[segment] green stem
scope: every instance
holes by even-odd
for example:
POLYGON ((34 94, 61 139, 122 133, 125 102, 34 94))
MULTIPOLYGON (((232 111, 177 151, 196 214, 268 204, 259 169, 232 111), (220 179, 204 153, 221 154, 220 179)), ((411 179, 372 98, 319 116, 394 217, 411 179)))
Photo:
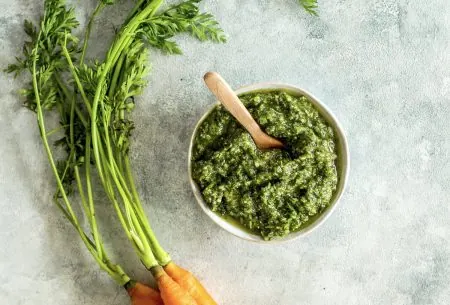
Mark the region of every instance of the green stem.
POLYGON ((119 148, 116 147, 115 153, 115 157, 116 165, 118 169, 119 173, 124 173, 124 169, 123 158, 121 156, 122 153, 119 148))
MULTIPOLYGON (((120 58, 124 57, 124 61, 122 65, 122 69, 123 71, 127 71, 129 66, 129 61, 128 57, 123 56, 123 52, 122 55, 120 58)), ((118 81, 119 84, 123 84, 124 80, 125 82, 126 73, 120 73, 118 81)))
MULTIPOLYGON (((125 53, 122 53, 117 63, 114 68, 114 72, 109 88, 109 99, 111 100, 113 97, 117 84, 120 74, 121 76, 122 65, 124 61, 125 55, 125 53)), ((121 84, 120 82, 119 85, 121 84)))
POLYGON ((86 144, 85 163, 86 183, 88 200, 89 214, 88 214, 91 226, 92 233, 94 237, 95 243, 99 253, 100 258, 103 258, 103 252, 102 254, 103 247, 99 235, 97 223, 96 219, 94 203, 92 190, 91 175, 90 169, 91 165, 90 163, 91 157, 91 136, 88 134, 86 138, 86 144))
POLYGON ((55 128, 47 132, 46 135, 47 137, 52 135, 62 130, 63 130, 69 126, 67 125, 62 125, 57 128, 55 128))
MULTIPOLYGON (((56 165, 46 136, 45 137, 46 131, 40 97, 40 93, 38 88, 37 77, 36 61, 37 57, 37 51, 38 45, 37 43, 33 51, 32 78, 33 88, 35 93, 36 105, 37 119, 42 141, 50 164, 53 173, 57 181, 57 186, 60 191, 70 216, 71 216, 75 221, 76 217, 72 209, 70 204, 58 173, 56 165)), ((40 32, 37 40, 40 40, 41 33, 40 32)), ((75 222, 78 224, 78 221, 75 222)))
MULTIPOLYGON (((120 207, 115 195, 114 190, 110 182, 109 174, 108 169, 103 162, 96 164, 97 168, 100 167, 105 174, 101 180, 104 189, 109 199, 112 201, 115 208, 121 224, 126 233, 128 233, 129 233, 129 229, 128 224, 123 216, 123 212, 120 207)), ((108 160, 104 152, 102 142, 98 134, 98 138, 96 140, 99 144, 99 153, 102 160, 108 160)), ((132 237, 128 234, 127 235, 128 239, 132 237)))
POLYGON ((118 274, 103 261, 98 257, 96 251, 91 242, 79 224, 77 217, 74 213, 58 173, 54 159, 46 135, 46 130, 38 85, 37 74, 38 76, 37 67, 37 63, 38 54, 37 52, 42 32, 39 32, 32 54, 32 84, 35 95, 37 119, 42 141, 53 173, 56 180, 59 191, 61 194, 65 207, 58 203, 57 205, 61 210, 65 211, 64 214, 70 221, 78 233, 87 248, 100 267, 108 273, 115 280, 122 285, 129 281, 129 278, 124 273, 118 274))
POLYGON ((87 203, 86 198, 86 194, 85 194, 83 185, 81 180, 81 176, 79 172, 79 168, 76 164, 74 167, 75 179, 77 184, 79 195, 80 193, 80 198, 82 203, 83 209, 87 216, 90 217, 90 212, 87 203))
POLYGON ((110 182, 112 181, 116 189, 122 200, 125 211, 126 218, 125 218, 116 200, 112 201, 118 214, 123 227, 127 233, 128 237, 134 246, 136 251, 142 262, 148 269, 160 264, 155 258, 146 235, 141 225, 141 215, 136 215, 137 212, 133 203, 132 195, 128 189, 124 179, 114 157, 111 146, 109 144, 109 133, 105 132, 105 138, 106 154, 103 150, 103 145, 99 139, 101 156, 101 166, 105 175, 106 188, 112 196, 114 192, 110 182))
MULTIPOLYGON (((107 77, 115 67, 117 69, 117 62, 125 48, 128 47, 134 38, 135 33, 143 20, 154 14, 156 10, 164 0, 154 0, 128 22, 122 29, 107 55, 102 71, 99 77, 97 86, 92 104, 91 119, 92 142, 94 157, 98 173, 103 184, 111 198, 115 196, 112 190, 112 183, 122 199, 128 219, 128 225, 124 219, 118 203, 113 201, 114 206, 117 212, 122 225, 126 232, 143 264, 149 269, 159 265, 152 252, 147 238, 140 225, 140 217, 136 216, 132 201, 130 202, 125 190, 122 186, 114 165, 114 155, 111 145, 109 132, 111 111, 106 109, 103 103, 104 86, 107 77), (101 139, 105 140, 106 157, 101 158, 102 143, 101 139), (103 133, 100 137, 99 126, 103 127, 103 133), (98 117, 101 111, 101 118, 98 117)), ((110 94, 114 94, 111 90, 110 94)))
POLYGON ((126 20, 126 23, 128 23, 132 17, 136 14, 145 0, 139 0, 137 4, 135 5, 133 9, 129 14, 126 20))
POLYGON ((75 112, 76 104, 75 95, 72 96, 70 115, 69 131, 70 133, 70 144, 73 155, 72 161, 74 164, 74 169, 75 177, 83 208, 85 212, 88 216, 90 216, 89 209, 88 211, 85 195, 83 186, 80 178, 79 171, 77 163, 77 159, 75 147, 74 126, 75 112))
POLYGON ((71 217, 69 213, 67 211, 59 201, 57 197, 54 196, 53 199, 53 201, 58 208, 60 209, 63 214, 69 221, 73 226, 74 227, 76 228, 76 225, 74 221, 71 217))
MULTIPOLYGON (((71 159, 69 156, 69 163, 71 160, 74 164, 74 168, 75 178, 77 184, 78 190, 84 211, 88 217, 91 229, 92 231, 91 213, 88 207, 82 182, 80 177, 78 165, 76 164, 77 160, 76 152, 75 148, 74 127, 75 112, 76 104, 75 95, 73 95, 72 98, 70 114, 70 122, 69 126, 71 151, 73 152, 71 159)), ((99 258, 103 259, 102 247, 98 244, 98 235, 93 234, 96 243, 95 244, 99 258)))
POLYGON ((131 170, 130 162, 128 156, 126 156, 124 162, 128 180, 129 184, 130 184, 132 193, 138 209, 138 214, 140 218, 141 222, 144 227, 145 233, 150 242, 151 247, 154 254, 160 265, 164 266, 168 264, 171 260, 170 256, 162 247, 156 237, 152 229, 143 209, 133 176, 131 170))
MULTIPOLYGON (((56 74, 55 79, 59 86, 66 99, 70 99, 72 96, 69 92, 68 88, 65 85, 61 80, 59 76, 58 77, 56 74)), ((75 111, 78 117, 86 129, 89 127, 88 123, 84 115, 77 105, 75 103, 75 111)))
POLYGON ((111 161, 113 164, 114 168, 117 172, 117 177, 127 197, 133 204, 133 208, 139 220, 139 224, 142 228, 146 238, 149 242, 153 253, 158 261, 159 264, 163 266, 167 265, 171 260, 169 255, 162 247, 159 243, 152 229, 143 209, 137 189, 134 181, 128 156, 124 156, 120 151, 116 151, 114 157, 111 161), (122 177, 122 173, 126 173, 126 177, 122 177), (124 164, 125 168, 122 168, 124 164), (131 192, 128 190, 131 189, 131 192))
MULTIPOLYGON (((74 126, 75 114, 76 108, 76 95, 75 93, 71 96, 68 95, 68 90, 60 80, 56 78, 59 82, 60 87, 66 90, 62 90, 64 95, 66 99, 71 99, 71 103, 69 123, 68 125, 69 129, 69 133, 71 153, 70 153, 65 171, 67 170, 71 162, 73 163, 74 173, 75 178, 77 185, 80 198, 84 212, 88 218, 92 234, 94 238, 95 242, 96 249, 99 257, 102 261, 104 258, 104 249, 102 244, 101 244, 95 219, 92 218, 93 212, 88 206, 84 189, 79 172, 79 168, 77 164, 77 159, 75 147, 74 126)), ((60 109, 60 116, 64 119, 63 109, 60 109)), ((90 175, 86 176, 89 182, 90 175)), ((62 179, 64 179, 65 172, 62 179)), ((89 165, 89 157, 88 162, 89 165)))
MULTIPOLYGON (((119 177, 119 175, 116 171, 116 168, 111 167, 110 164, 106 164, 109 172, 117 190, 123 201, 126 213, 129 220, 130 227, 130 231, 136 233, 143 247, 141 253, 148 254, 152 253, 150 245, 141 227, 138 217, 136 217, 136 213, 133 202, 129 198, 129 193, 127 189, 123 187, 119 177)), ((155 260, 150 262, 146 262, 146 267, 150 267, 160 264, 155 260), (152 266, 147 265, 151 264, 152 266)), ((135 241, 136 237, 133 237, 132 241, 135 241)))
POLYGON ((88 42, 91 32, 93 24, 93 22, 95 18, 101 11, 105 6, 105 4, 101 1, 100 0, 97 6, 91 16, 86 29, 82 51, 80 59, 80 64, 84 63, 85 56, 88 44, 88 42))
POLYGON ((73 64, 73 62, 68 51, 64 42, 62 45, 61 43, 61 48, 70 68, 70 71, 74 79, 78 89, 82 97, 85 104, 87 110, 90 115, 92 112, 91 106, 89 100, 86 95, 80 80, 76 72, 76 70, 73 64))
MULTIPOLYGON (((126 221, 125 217, 123 216, 123 212, 116 198, 112 185, 111 185, 109 177, 104 182, 104 188, 109 198, 112 202, 118 216, 120 222, 126 234, 129 239, 133 239, 132 238, 129 232, 130 229, 128 224, 126 221)), ((101 147, 100 152, 102 159, 104 155, 104 151, 101 147)), ((105 174, 109 175, 107 168, 104 168, 105 174)))
MULTIPOLYGON (((130 195, 128 191, 120 185, 121 178, 120 173, 116 172, 117 166, 115 162, 113 163, 116 167, 112 168, 108 162, 105 162, 104 167, 105 174, 108 175, 107 183, 109 184, 108 189, 112 190, 111 181, 115 182, 115 186, 122 200, 127 218, 123 216, 122 210, 115 199, 113 203, 123 227, 128 237, 132 243, 137 253, 145 267, 149 269, 155 266, 159 265, 159 263, 155 258, 151 250, 151 246, 148 241, 139 221, 140 218, 136 216, 136 212, 133 203, 129 197, 130 195), (128 220, 128 225, 125 225, 126 221, 124 220, 128 220)), ((102 154, 104 154, 102 149, 102 154)))
POLYGON ((122 172, 124 171, 121 171, 119 166, 118 163, 124 163, 120 161, 119 162, 120 158, 119 156, 119 160, 113 159, 112 162, 114 167, 113 168, 120 184, 120 186, 124 191, 124 192, 129 200, 132 201, 133 201, 133 196, 129 189, 124 177, 123 178, 122 172))
POLYGON ((119 188, 118 190, 123 201, 128 217, 124 217, 123 212, 115 196, 114 190, 111 182, 115 180, 110 176, 113 175, 112 170, 108 162, 104 161, 107 157, 103 149, 103 146, 100 139, 98 140, 100 151, 101 159, 104 163, 100 164, 105 174, 104 178, 106 178, 103 185, 115 209, 121 224, 128 238, 131 242, 136 252, 145 266, 149 268, 158 264, 157 260, 155 259, 148 243, 145 239, 145 236, 139 230, 140 228, 136 229, 134 224, 137 224, 136 217, 132 214, 134 213, 130 208, 129 200, 119 188))
MULTIPOLYGON (((145 9, 140 12, 134 17, 123 27, 118 39, 114 42, 113 46, 107 56, 105 64, 102 73, 99 78, 97 87, 92 105, 92 112, 91 127, 93 139, 97 139, 98 128, 97 123, 98 108, 101 99, 100 96, 103 90, 103 85, 110 70, 112 65, 116 63, 116 57, 120 55, 125 46, 129 41, 142 20, 155 13, 156 9, 162 4, 163 0, 155 0, 148 5, 145 9)), ((99 155, 98 144, 93 140, 93 149, 96 162, 99 163, 99 155)), ((99 176, 103 176, 103 172, 99 168, 99 176)))

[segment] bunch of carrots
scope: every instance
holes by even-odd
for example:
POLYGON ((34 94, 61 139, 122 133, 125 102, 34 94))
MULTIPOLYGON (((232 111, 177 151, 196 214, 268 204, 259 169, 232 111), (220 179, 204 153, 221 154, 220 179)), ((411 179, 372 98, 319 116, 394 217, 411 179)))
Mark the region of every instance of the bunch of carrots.
POLYGON ((189 272, 175 264, 158 242, 146 216, 133 179, 129 157, 130 138, 134 125, 129 116, 134 107, 135 96, 140 94, 146 85, 145 78, 149 70, 147 48, 151 46, 170 54, 179 54, 181 50, 172 38, 178 33, 188 33, 201 40, 226 41, 223 32, 210 14, 200 12, 198 6, 199 0, 189 0, 162 9, 163 0, 138 0, 108 50, 104 60, 94 59, 86 60, 87 48, 95 17, 108 6, 114 4, 113 0, 100 0, 84 32, 84 42, 72 33, 78 25, 73 8, 68 8, 63 0, 44 0, 44 13, 37 27, 31 21, 25 21, 24 28, 29 40, 24 44, 22 57, 18 57, 16 63, 9 65, 6 71, 17 75, 23 71, 29 72, 31 79, 30 87, 20 90, 25 99, 25 106, 36 114, 42 142, 58 187, 52 199, 76 230, 84 244, 98 264, 115 281, 126 289, 133 305, 208 305, 216 303, 196 278, 189 272), (96 216, 96 206, 99 195, 107 197, 114 208, 125 233, 142 263, 154 275, 158 290, 132 280, 121 267, 110 260, 104 247, 96 216), (57 126, 51 130, 48 126, 54 124, 49 113, 57 114, 58 118, 57 126), (93 181, 97 176, 103 188, 95 190, 93 181), (76 215, 75 204, 80 204, 83 215, 76 215), (57 158, 60 154, 60 145, 66 152, 61 160, 57 158), (56 134, 60 137, 51 145, 52 139, 56 134), (89 225, 81 226, 82 219, 89 225))
POLYGON ((137 0, 106 53, 104 59, 86 59, 89 39, 95 18, 107 7, 115 4, 115 0, 99 0, 84 31, 82 40, 73 33, 79 25, 73 8, 68 8, 63 0, 44 0, 44 12, 37 26, 26 19, 23 27, 28 38, 23 47, 23 53, 14 64, 8 66, 5 71, 17 75, 22 72, 27 72, 31 79, 28 87, 21 90, 25 106, 35 113, 42 142, 57 185, 53 199, 54 203, 73 226, 84 244, 101 269, 105 271, 113 280, 126 289, 133 305, 208 305, 217 304, 193 274, 174 263, 157 239, 146 216, 133 178, 129 156, 130 138, 134 125, 130 115, 134 107, 135 97, 143 91, 147 83, 146 78, 149 71, 148 46, 156 48, 167 54, 180 54, 181 50, 173 38, 179 33, 187 33, 202 41, 225 42, 225 36, 211 14, 200 12, 198 5, 201 0, 186 0, 176 5, 163 7, 163 0, 137 0), (143 265, 151 272, 157 283, 157 290, 131 279, 121 266, 111 261, 103 244, 102 236, 97 223, 96 208, 98 198, 107 196, 126 235, 143 265), (94 189, 93 179, 100 179, 101 188, 94 189), (65 152, 60 159, 61 146, 65 152), (76 210, 82 210, 82 215, 76 214, 76 210), (75 209, 76 204, 82 209, 75 209), (54 123, 55 114, 58 120, 54 123))

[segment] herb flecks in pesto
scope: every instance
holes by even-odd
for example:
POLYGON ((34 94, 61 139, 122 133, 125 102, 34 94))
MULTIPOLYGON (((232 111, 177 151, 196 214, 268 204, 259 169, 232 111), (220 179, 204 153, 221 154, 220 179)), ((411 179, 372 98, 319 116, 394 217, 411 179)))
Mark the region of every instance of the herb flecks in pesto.
POLYGON ((324 211, 330 202, 338 181, 335 163, 336 155, 333 130, 306 97, 297 97, 281 91, 273 91, 246 94, 239 97, 266 133, 281 140, 289 146, 288 150, 259 151, 250 136, 222 106, 217 106, 201 124, 198 129, 194 144, 192 160, 192 175, 199 187, 205 200, 213 211, 225 216, 233 218, 247 228, 258 233, 265 239, 281 237, 299 229, 312 217, 324 211))

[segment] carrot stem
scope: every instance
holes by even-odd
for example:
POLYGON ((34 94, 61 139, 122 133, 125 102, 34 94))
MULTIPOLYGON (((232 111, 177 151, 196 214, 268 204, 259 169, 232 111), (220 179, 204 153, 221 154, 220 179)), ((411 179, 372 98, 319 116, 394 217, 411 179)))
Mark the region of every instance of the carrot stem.
POLYGON ((146 235, 150 243, 151 247, 156 259, 158 260, 159 265, 164 266, 168 264, 171 260, 170 256, 162 247, 156 237, 151 227, 148 219, 142 206, 142 203, 138 194, 135 182, 132 174, 129 157, 127 155, 124 159, 125 168, 127 173, 128 182, 129 182, 132 194, 136 204, 135 205, 138 210, 138 215, 146 235))
POLYGON ((53 173, 56 180, 59 194, 61 194, 64 204, 64 206, 60 204, 57 197, 55 197, 55 202, 76 230, 86 247, 102 269, 106 271, 116 282, 122 285, 130 280, 120 266, 114 265, 108 260, 100 258, 98 250, 93 243, 88 237, 80 225, 78 219, 73 210, 72 205, 68 197, 60 176, 59 175, 50 146, 48 142, 43 111, 40 96, 41 93, 39 89, 38 82, 37 62, 38 56, 38 44, 41 38, 42 32, 40 31, 38 35, 37 42, 32 52, 32 82, 35 95, 37 119, 42 141, 53 173))

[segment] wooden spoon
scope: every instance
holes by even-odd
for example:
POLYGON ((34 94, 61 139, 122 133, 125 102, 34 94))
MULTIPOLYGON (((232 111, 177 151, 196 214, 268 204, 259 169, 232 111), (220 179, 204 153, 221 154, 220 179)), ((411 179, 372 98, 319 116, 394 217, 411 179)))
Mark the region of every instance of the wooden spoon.
POLYGON ((260 127, 242 103, 238 97, 226 81, 216 72, 207 72, 204 76, 204 81, 209 89, 218 99, 224 106, 251 135, 256 145, 259 149, 264 150, 275 148, 281 148, 285 147, 283 143, 275 138, 272 137, 263 132, 260 127))

